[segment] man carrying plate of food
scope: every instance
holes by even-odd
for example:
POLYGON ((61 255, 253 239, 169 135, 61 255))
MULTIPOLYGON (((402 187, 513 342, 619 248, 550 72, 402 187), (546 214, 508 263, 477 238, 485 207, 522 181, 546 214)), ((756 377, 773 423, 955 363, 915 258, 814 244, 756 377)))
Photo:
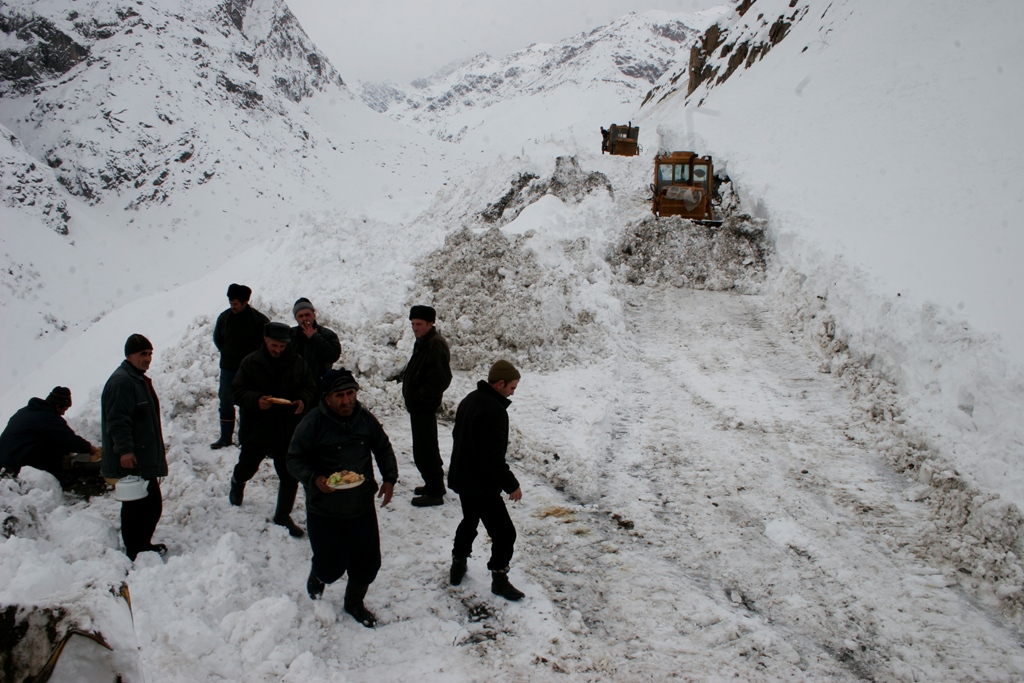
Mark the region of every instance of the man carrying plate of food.
POLYGON ((349 370, 337 370, 329 389, 316 408, 306 415, 295 430, 288 452, 287 466, 291 474, 303 484, 306 496, 307 530, 313 554, 307 589, 310 598, 316 600, 322 597, 325 587, 349 573, 343 609, 368 628, 376 625, 376 617, 363 604, 369 585, 374 581, 381 566, 380 539, 374 497, 381 498, 381 508, 391 501, 398 476, 397 462, 390 440, 377 419, 357 401, 359 386, 349 370), (373 459, 384 483, 378 486, 374 476, 373 459))

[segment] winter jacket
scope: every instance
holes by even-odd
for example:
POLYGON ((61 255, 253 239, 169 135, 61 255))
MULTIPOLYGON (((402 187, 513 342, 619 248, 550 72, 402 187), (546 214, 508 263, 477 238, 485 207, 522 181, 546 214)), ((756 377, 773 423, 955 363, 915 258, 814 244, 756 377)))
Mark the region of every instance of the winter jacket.
POLYGON ((480 380, 475 391, 468 394, 458 406, 453 434, 453 449, 448 470, 448 487, 461 495, 485 495, 503 492, 512 494, 520 485, 505 460, 508 442, 509 426, 507 408, 512 402, 504 397, 485 381, 480 380))
POLYGON ((440 407, 443 394, 450 384, 452 377, 450 366, 450 351, 446 341, 435 328, 431 328, 426 334, 415 342, 412 355, 404 371, 402 392, 407 410, 411 413, 433 413, 440 407))
POLYGON ((0 466, 16 475, 24 465, 47 471, 59 477, 63 462, 63 456, 69 453, 90 453, 92 444, 74 432, 52 404, 40 398, 31 398, 26 407, 19 410, 12 416, 0 437, 0 466))
POLYGON ((235 315, 230 308, 222 312, 216 321, 213 338, 217 348, 221 353, 220 367, 229 370, 237 370, 242 360, 251 353, 257 350, 263 345, 264 327, 270 320, 265 315, 247 305, 245 309, 235 315))
POLYGON ((306 415, 295 431, 288 450, 287 464, 290 473, 304 485, 307 511, 321 515, 348 518, 360 516, 373 509, 374 495, 378 489, 371 461, 371 453, 375 458, 384 483, 396 484, 398 477, 397 461, 391 444, 379 421, 357 402, 352 415, 345 417, 337 415, 322 399, 317 408, 306 415), (366 480, 356 488, 339 490, 326 494, 318 489, 315 482, 318 475, 328 476, 343 469, 363 474, 366 480))
POLYGON ((292 434, 303 415, 295 415, 295 405, 273 405, 266 411, 259 409, 259 398, 264 396, 303 401, 306 412, 314 405, 318 394, 316 382, 305 361, 288 346, 278 358, 272 358, 263 343, 259 349, 242 360, 232 385, 233 402, 240 407, 239 441, 242 447, 261 449, 266 454, 284 454, 287 450, 292 434))
POLYGON ((305 359, 314 377, 319 380, 323 375, 330 371, 334 363, 341 357, 341 346, 339 337, 333 330, 319 325, 314 320, 312 324, 316 332, 308 339, 299 326, 292 327, 292 339, 291 346, 299 356, 305 359))
POLYGON ((102 451, 101 474, 108 478, 119 478, 129 475, 136 475, 149 479, 166 476, 168 471, 162 432, 159 401, 147 376, 125 360, 112 374, 105 384, 101 396, 102 451), (138 464, 137 468, 129 469, 120 467, 120 456, 133 452, 138 464))

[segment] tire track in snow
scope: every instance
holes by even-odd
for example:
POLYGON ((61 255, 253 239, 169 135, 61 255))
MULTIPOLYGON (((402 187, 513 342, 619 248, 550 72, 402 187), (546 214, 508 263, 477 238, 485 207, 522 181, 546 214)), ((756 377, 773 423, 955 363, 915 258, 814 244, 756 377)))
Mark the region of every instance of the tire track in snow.
POLYGON ((570 501, 551 499, 548 509, 568 508, 562 531, 538 520, 527 533, 551 555, 535 572, 570 622, 582 623, 590 638, 580 639, 577 661, 586 670, 621 675, 624 670, 606 664, 618 657, 642 661, 644 676, 651 680, 685 671, 732 672, 749 681, 806 677, 810 680, 1010 680, 1021 671, 1021 650, 1015 635, 953 588, 939 571, 923 565, 914 553, 916 527, 925 521, 926 509, 901 499, 904 483, 892 473, 860 424, 856 406, 799 339, 775 327, 762 298, 686 290, 636 288, 624 291, 629 330, 619 357, 609 364, 603 399, 590 397, 591 414, 562 415, 554 426, 588 433, 586 450, 599 455, 568 471, 564 479, 570 501), (627 619, 641 603, 643 619, 627 619), (602 643, 600 656, 591 643, 596 634, 602 643))

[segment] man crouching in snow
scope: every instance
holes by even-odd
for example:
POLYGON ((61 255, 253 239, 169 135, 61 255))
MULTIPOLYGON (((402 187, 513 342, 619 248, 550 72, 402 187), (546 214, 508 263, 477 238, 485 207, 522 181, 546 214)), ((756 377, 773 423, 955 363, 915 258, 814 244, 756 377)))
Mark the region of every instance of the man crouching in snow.
POLYGON ((287 464, 290 473, 303 484, 306 496, 307 530, 313 554, 311 570, 307 582, 307 592, 314 601, 322 596, 325 586, 338 580, 347 571, 349 576, 344 599, 344 609, 366 627, 375 627, 377 617, 364 606, 363 600, 381 565, 379 529, 374 503, 374 494, 382 498, 381 507, 390 503, 398 476, 397 461, 390 441, 377 419, 359 404, 357 397, 359 386, 350 371, 342 370, 337 373, 329 389, 317 407, 305 416, 294 432, 288 452, 287 464), (383 480, 378 494, 370 454, 375 458, 383 480), (331 474, 348 472, 347 478, 356 480, 328 484, 331 474))

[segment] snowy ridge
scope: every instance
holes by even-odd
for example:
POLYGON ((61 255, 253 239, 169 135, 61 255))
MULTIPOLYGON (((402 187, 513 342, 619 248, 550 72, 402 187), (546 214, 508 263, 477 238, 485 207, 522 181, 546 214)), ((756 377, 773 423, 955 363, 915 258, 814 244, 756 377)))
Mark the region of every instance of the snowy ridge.
MULTIPOLYGON (((598 89, 606 103, 635 101, 667 70, 683 60, 700 31, 684 23, 690 16, 656 11, 640 14, 630 14, 610 24, 553 44, 537 44, 497 60, 486 54, 480 54, 431 78, 413 82, 412 89, 401 89, 391 84, 362 84, 358 89, 361 98, 371 107, 443 139, 458 141, 490 115, 487 109, 500 103, 505 106, 521 98, 539 97, 557 91, 562 98, 570 90, 588 91, 598 89)), ((553 111, 551 125, 560 128, 561 112, 553 111)))
POLYGON ((212 180, 232 148, 244 139, 255 139, 267 153, 299 149, 309 152, 316 144, 301 120, 290 121, 283 99, 297 103, 317 92, 350 98, 340 76, 307 39, 282 0, 222 3, 211 1, 196 4, 142 3, 123 10, 101 2, 63 13, 64 2, 5 2, 4 20, 18 40, 8 40, 8 60, 38 65, 30 77, 6 81, 11 89, 4 107, 8 125, 15 128, 29 152, 49 165, 69 192, 94 205, 116 196, 127 209, 167 201, 177 193, 212 180), (42 67, 50 64, 37 55, 39 43, 52 40, 55 33, 80 56, 61 65, 63 73, 53 74, 42 67), (228 117, 223 137, 188 113, 208 109, 228 117))

